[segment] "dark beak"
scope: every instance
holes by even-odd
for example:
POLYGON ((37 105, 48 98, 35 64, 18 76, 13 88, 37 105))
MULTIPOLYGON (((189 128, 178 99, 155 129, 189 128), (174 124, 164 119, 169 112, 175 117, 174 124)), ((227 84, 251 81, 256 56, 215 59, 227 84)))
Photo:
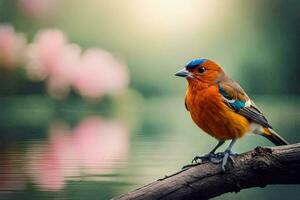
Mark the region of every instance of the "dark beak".
POLYGON ((191 73, 184 68, 184 69, 181 70, 176 73, 175 72, 175 76, 184 77, 191 76, 191 73))

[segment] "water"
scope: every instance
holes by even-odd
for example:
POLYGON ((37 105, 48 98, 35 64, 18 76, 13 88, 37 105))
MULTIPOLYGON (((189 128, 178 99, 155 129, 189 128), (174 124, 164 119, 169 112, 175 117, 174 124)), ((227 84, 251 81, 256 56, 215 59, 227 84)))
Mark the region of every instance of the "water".
MULTIPOLYGON (((0 199, 109 199, 116 196, 179 170, 181 166, 190 162, 195 155, 205 153, 215 145, 216 141, 203 133, 191 122, 188 114, 184 109, 182 97, 164 98, 160 97, 147 99, 133 107, 127 107, 127 111, 123 111, 123 115, 108 115, 105 109, 76 102, 56 103, 50 100, 33 96, 31 97, 14 97, 1 99, 0 130, 0 199)), ((256 102, 265 112, 273 126, 284 137, 292 143, 300 142, 300 105, 299 98, 257 97, 256 102)), ((252 199, 254 195, 256 199, 279 199, 278 193, 288 199, 292 199, 300 195, 300 187, 296 185, 286 186, 279 185, 245 190, 238 194, 227 194, 216 199, 252 199)), ((259 145, 272 145, 262 137, 249 135, 239 141, 234 147, 235 152, 242 152, 250 150, 259 145)))

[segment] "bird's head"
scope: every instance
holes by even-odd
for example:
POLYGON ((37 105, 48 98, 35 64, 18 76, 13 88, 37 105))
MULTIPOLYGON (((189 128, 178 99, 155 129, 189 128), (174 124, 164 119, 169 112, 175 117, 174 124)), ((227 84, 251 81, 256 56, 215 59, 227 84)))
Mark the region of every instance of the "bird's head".
POLYGON ((180 77, 184 77, 188 80, 189 84, 199 84, 210 85, 214 83, 223 72, 222 68, 216 63, 208 59, 199 58, 195 59, 194 59, 187 64, 182 70, 178 71, 175 75, 180 77))

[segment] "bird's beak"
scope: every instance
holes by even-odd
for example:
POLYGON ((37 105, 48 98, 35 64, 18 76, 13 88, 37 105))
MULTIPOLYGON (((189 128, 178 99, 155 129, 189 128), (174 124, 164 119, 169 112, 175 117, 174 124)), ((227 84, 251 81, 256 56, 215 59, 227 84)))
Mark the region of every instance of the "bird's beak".
POLYGON ((176 73, 175 72, 175 76, 184 77, 190 77, 193 75, 191 73, 184 68, 184 69, 181 70, 176 73))

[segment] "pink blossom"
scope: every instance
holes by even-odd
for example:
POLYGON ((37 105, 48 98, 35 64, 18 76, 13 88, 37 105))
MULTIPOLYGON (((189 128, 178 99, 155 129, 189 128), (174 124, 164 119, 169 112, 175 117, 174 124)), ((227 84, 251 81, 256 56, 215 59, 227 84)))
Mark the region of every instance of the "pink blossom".
POLYGON ((107 94, 114 95, 122 93, 128 86, 129 79, 127 66, 121 62, 110 53, 104 50, 95 48, 89 49, 84 52, 82 56, 80 56, 81 50, 79 46, 74 44, 69 44, 64 33, 59 30, 45 30, 38 33, 32 44, 28 47, 28 59, 27 70, 29 75, 32 79, 47 80, 48 90, 51 96, 61 98, 66 96, 71 86, 83 96, 89 98, 98 98, 107 94))
POLYGON ((64 33, 59 30, 45 30, 38 33, 34 41, 28 48, 28 60, 27 69, 29 76, 33 79, 38 79, 43 80, 47 78, 48 80, 47 84, 48 86, 48 90, 52 96, 65 96, 68 92, 71 82, 73 75, 73 69, 78 65, 80 56, 80 46, 73 44, 69 44, 64 33))
POLYGON ((33 43, 29 45, 28 50, 29 62, 27 68, 29 71, 30 75, 35 76, 40 79, 44 79, 53 74, 58 74, 56 73, 62 71, 62 67, 61 64, 63 59, 63 55, 65 50, 65 46, 67 42, 64 33, 59 30, 46 30, 39 32, 35 38, 33 43))
POLYGON ((92 98, 97 98, 102 96, 105 94, 117 94, 122 92, 128 85, 129 79, 127 69, 125 65, 108 52, 101 49, 93 48, 85 51, 81 58, 80 66, 76 69, 73 80, 73 86, 78 90, 81 95, 92 98))
POLYGON ((48 91, 52 96, 60 97, 64 97, 67 95, 74 75, 73 74, 77 67, 79 63, 80 56, 80 52, 81 50, 79 46, 74 44, 69 44, 65 46, 65 50, 63 56, 61 60, 60 67, 54 68, 52 72, 47 81, 48 91))
POLYGON ((56 0, 19 0, 19 6, 21 10, 22 10, 24 14, 30 17, 38 19, 41 18, 48 16, 55 7, 56 9, 58 1, 56 0))
POLYGON ((12 69, 16 67, 22 59, 22 55, 24 54, 25 44, 26 46, 26 40, 24 35, 19 33, 16 33, 14 29, 11 25, 0 25, 0 66, 4 67, 8 69, 12 69))

